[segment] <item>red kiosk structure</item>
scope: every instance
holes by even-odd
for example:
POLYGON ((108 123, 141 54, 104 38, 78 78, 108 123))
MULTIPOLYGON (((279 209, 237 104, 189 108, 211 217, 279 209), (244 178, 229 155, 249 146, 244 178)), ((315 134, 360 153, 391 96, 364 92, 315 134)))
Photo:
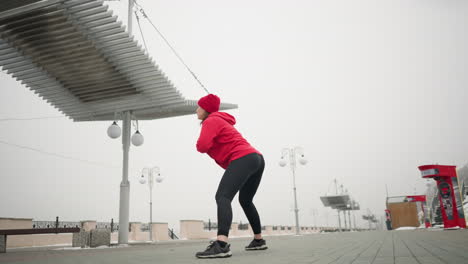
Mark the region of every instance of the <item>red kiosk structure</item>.
POLYGON ((423 178, 431 178, 435 180, 437 184, 439 198, 442 217, 444 225, 444 228, 466 228, 466 224, 458 181, 456 170, 456 166, 440 165, 426 165, 418 167, 421 172, 423 178))

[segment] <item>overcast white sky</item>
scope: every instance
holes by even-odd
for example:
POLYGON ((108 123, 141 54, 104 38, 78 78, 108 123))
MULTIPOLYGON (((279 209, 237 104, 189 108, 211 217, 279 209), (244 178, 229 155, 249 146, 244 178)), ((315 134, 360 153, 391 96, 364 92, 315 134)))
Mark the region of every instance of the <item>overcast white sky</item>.
MULTIPOLYGON (((252 144, 264 154, 267 164, 262 183, 255 201, 265 225, 294 225, 292 178, 290 169, 277 166, 283 147, 303 146, 309 163, 297 169, 298 200, 301 224, 314 225, 313 208, 319 211, 318 224, 336 225, 336 213, 322 207, 319 196, 333 193, 332 182, 335 177, 363 207, 357 218, 368 209, 381 216, 385 207, 385 183, 391 196, 425 192, 425 184, 416 166, 433 163, 462 166, 468 162, 468 127, 466 121, 467 50, 468 42, 466 37, 468 1, 404 0, 328 0, 250 1, 183 0, 162 1, 138 0, 148 15, 210 90, 225 101, 239 104, 239 110, 228 111, 238 119, 237 127, 252 144)), ((106 130, 110 122, 75 123, 65 117, 33 121, 0 121, 0 217, 26 217, 38 220, 53 220, 55 216, 74 221, 89 219, 103 221, 118 220, 119 193, 122 153, 121 141, 107 138, 106 130), (51 156, 1 143, 7 142, 98 163, 104 166, 51 156)), ((180 219, 215 220, 216 208, 214 197, 218 182, 223 172, 211 159, 196 152, 195 144, 200 128, 198 120, 193 116, 141 122, 140 127, 145 139, 144 146, 131 148, 130 159, 130 221, 148 221, 149 188, 138 183, 139 173, 144 166, 160 166, 166 181, 155 186, 153 221, 167 222, 177 230, 180 219)), ((61 115, 58 111, 2 71, 0 77, 0 118, 23 118, 61 115)), ((196 99, 205 94, 146 21, 141 20, 150 55, 187 99, 196 99)), ((126 25, 126 0, 108 4, 126 25)), ((234 221, 247 221, 236 199, 233 203, 234 221)), ((135 21, 134 34, 139 41, 141 37, 135 21)))

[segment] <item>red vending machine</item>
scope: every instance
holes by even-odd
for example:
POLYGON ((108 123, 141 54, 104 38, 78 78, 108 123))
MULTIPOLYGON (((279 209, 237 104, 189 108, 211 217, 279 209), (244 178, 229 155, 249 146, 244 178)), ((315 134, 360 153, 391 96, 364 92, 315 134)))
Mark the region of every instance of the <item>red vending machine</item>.
POLYGON ((421 172, 423 178, 433 178, 437 183, 441 212, 444 224, 444 228, 466 228, 466 224, 458 181, 456 170, 456 166, 438 165, 426 165, 418 167, 421 172))

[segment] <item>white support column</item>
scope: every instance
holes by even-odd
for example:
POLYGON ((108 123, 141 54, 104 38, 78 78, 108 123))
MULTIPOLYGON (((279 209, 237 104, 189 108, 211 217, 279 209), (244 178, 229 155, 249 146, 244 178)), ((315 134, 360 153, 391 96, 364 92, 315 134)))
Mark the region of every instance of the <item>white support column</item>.
MULTIPOLYGON (((122 134, 123 154, 123 172, 122 181, 120 185, 120 193, 119 216, 119 227, 118 244, 128 244, 129 226, 129 198, 130 184, 128 180, 128 168, 129 158, 131 126, 131 111, 126 111, 123 115, 123 130, 122 134)), ((128 23, 127 27, 128 33, 131 38, 132 35, 132 30, 133 10, 134 0, 128 0, 128 23)))
POLYGON ((123 170, 122 181, 120 185, 120 196, 119 219, 119 229, 118 244, 128 244, 129 222, 129 198, 130 184, 128 180, 128 172, 129 154, 130 144, 131 122, 131 115, 130 111, 126 111, 123 115, 123 130, 122 134, 123 156, 123 170))

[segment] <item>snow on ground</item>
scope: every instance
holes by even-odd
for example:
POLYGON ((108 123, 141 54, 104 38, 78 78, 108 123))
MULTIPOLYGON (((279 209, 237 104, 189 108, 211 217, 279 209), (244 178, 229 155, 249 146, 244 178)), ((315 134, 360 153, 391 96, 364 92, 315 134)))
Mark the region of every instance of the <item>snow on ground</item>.
POLYGON ((101 246, 90 248, 92 247, 87 247, 83 248, 79 247, 69 247, 57 248, 53 250, 81 250, 85 249, 92 250, 97 249, 114 248, 128 247, 130 245, 124 244, 123 245, 119 245, 105 246, 101 246))
POLYGON ((419 228, 417 227, 400 227, 396 229, 393 229, 397 231, 402 230, 414 230, 419 228))

